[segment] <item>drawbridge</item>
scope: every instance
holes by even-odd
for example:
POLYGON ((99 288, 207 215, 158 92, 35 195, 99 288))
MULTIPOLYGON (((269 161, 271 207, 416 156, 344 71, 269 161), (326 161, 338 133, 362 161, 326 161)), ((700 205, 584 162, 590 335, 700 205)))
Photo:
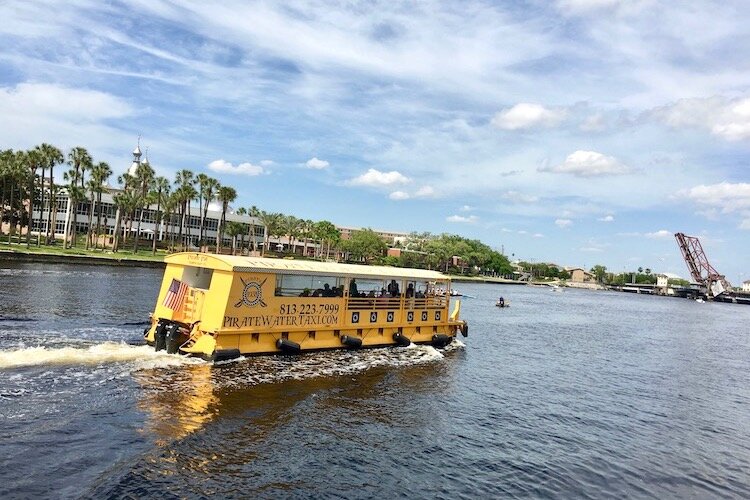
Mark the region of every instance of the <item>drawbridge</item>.
POLYGON ((693 281, 702 285, 706 290, 706 295, 710 298, 714 298, 724 293, 731 292, 732 288, 731 284, 726 280, 725 276, 719 273, 710 263, 703 249, 698 237, 688 236, 683 233, 676 233, 675 236, 693 281))

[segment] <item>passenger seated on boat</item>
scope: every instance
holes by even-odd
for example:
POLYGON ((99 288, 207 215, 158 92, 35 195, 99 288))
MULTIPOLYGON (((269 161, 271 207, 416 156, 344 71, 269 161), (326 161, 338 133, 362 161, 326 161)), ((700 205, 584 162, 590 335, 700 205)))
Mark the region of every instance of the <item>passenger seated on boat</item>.
POLYGON ((388 286, 388 293, 392 296, 390 297, 395 297, 399 296, 400 291, 399 290, 399 286, 395 279, 392 279, 389 285, 388 286))
POLYGON ((352 278, 349 285, 349 296, 352 297, 358 297, 359 295, 356 282, 354 278, 352 278))
POLYGON ((335 292, 331 289, 329 284, 325 282, 322 294, 323 297, 335 297, 335 292))
POLYGON ((317 289, 313 292, 312 297, 319 297, 322 295, 323 291, 324 290, 320 289, 321 288, 317 289))
POLYGON ((423 292, 419 291, 417 291, 415 295, 415 298, 425 298, 425 294, 423 292))
POLYGON ((503 306, 504 306, 504 299, 503 297, 499 297, 498 301, 498 305, 503 306))
POLYGON ((300 293, 299 297, 309 297, 311 292, 309 288, 305 288, 302 293, 300 293))
POLYGON ((384 288, 381 288, 381 290, 379 296, 380 297, 388 297, 389 295, 388 291, 384 288))
POLYGON ((371 298, 375 298, 375 291, 373 290, 371 290, 367 293, 366 297, 371 298))
POLYGON ((415 293, 413 283, 409 283, 406 290, 405 294, 406 298, 413 298, 415 293))
POLYGON ((342 284, 334 289, 335 291, 335 296, 338 297, 343 297, 344 291, 344 285, 342 284))

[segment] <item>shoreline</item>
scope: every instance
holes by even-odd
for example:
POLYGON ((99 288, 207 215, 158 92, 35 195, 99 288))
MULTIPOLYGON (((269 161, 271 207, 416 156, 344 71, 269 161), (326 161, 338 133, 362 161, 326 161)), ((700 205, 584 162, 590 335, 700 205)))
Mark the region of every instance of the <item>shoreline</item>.
POLYGON ((0 262, 6 261, 56 264, 91 265, 103 265, 125 267, 164 268, 166 264, 162 261, 137 259, 125 257, 120 258, 112 256, 98 256, 67 254, 59 254, 36 252, 27 252, 20 250, 12 250, 0 249, 0 262))

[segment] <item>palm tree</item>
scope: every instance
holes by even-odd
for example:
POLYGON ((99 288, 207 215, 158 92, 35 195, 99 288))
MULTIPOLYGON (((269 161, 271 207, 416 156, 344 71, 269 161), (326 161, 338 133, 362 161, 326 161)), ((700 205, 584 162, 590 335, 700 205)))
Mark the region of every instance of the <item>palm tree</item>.
POLYGON ((66 222, 64 230, 63 243, 63 248, 67 248, 69 229, 72 225, 72 245, 75 246, 75 236, 77 208, 78 202, 85 198, 83 178, 85 170, 89 168, 92 164, 92 158, 86 149, 80 146, 72 148, 68 155, 68 162, 72 169, 64 175, 64 178, 69 181, 68 190, 68 205, 66 215, 66 222), (80 182, 81 186, 77 186, 80 182))
POLYGON ((179 238, 181 245, 183 240, 183 230, 185 223, 186 212, 189 212, 189 208, 190 200, 196 197, 197 193, 193 186, 194 181, 193 178, 194 174, 191 170, 183 169, 177 172, 175 182, 176 189, 175 192, 176 193, 180 203, 180 217, 179 238))
POLYGON ((36 148, 25 153, 26 164, 29 171, 28 206, 28 218, 26 238, 26 247, 30 248, 30 237, 33 224, 33 212, 35 197, 35 183, 37 175, 36 174, 37 170, 42 163, 42 153, 36 148))
MULTIPOLYGON (((25 171, 24 165, 25 161, 25 154, 21 151, 15 152, 12 150, 7 150, 4 154, 3 162, 5 165, 5 182, 9 190, 9 204, 9 220, 8 245, 10 245, 13 233, 15 232, 17 219, 14 197, 16 191, 20 191, 20 181, 25 171)), ((0 217, 0 221, 3 219, 0 217)))
POLYGON ((169 197, 170 187, 169 181, 164 177, 155 177, 153 185, 153 193, 152 193, 157 205, 155 223, 154 236, 152 244, 152 254, 155 255, 156 253, 157 240, 161 232, 161 227, 163 224, 163 217, 161 211, 162 206, 164 206, 169 197))
MULTIPOLYGON (((246 226, 245 224, 239 223, 240 224, 241 232, 237 235, 240 236, 240 248, 241 252, 244 247, 244 237, 246 226)), ((238 215, 243 216, 247 215, 247 211, 248 210, 243 207, 241 207, 234 212, 238 215)))
POLYGON ((207 216, 208 207, 210 203, 216 196, 221 186, 218 180, 208 177, 206 177, 203 184, 200 189, 200 193, 204 202, 201 214, 199 236, 201 246, 203 246, 204 223, 207 216))
POLYGON ((244 234, 244 225, 238 222, 231 221, 226 224, 226 231, 228 235, 232 237, 232 255, 236 255, 237 241, 237 236, 244 234))
POLYGON ((223 186, 218 189, 217 198, 222 203, 222 210, 221 219, 217 230, 216 249, 216 253, 220 253, 221 246, 223 237, 223 233, 226 219, 226 213, 229 203, 233 202, 238 197, 235 188, 223 186))
POLYGON ((94 249, 96 249, 100 231, 101 217, 101 200, 104 189, 104 185, 111 174, 112 176, 112 170, 106 162, 100 162, 92 167, 91 177, 88 183, 87 183, 91 198, 90 199, 91 210, 89 212, 89 236, 87 240, 87 250, 93 235, 97 236, 94 242, 94 249), (97 216, 96 229, 94 230, 92 226, 92 218, 95 211, 97 216))
MULTIPOLYGON (((137 207, 140 213, 137 226, 133 252, 137 254, 140 235, 140 230, 144 213, 144 208, 149 205, 150 198, 149 194, 154 181, 155 173, 147 159, 138 165, 135 173, 137 194, 137 207)), ((156 233, 154 233, 154 238, 156 237, 156 233)))
POLYGON ((295 248, 294 244, 296 240, 300 234, 301 220, 292 215, 287 215, 289 216, 284 216, 281 222, 282 223, 283 231, 288 238, 289 246, 291 253, 295 253, 295 248))
POLYGON ((262 252, 264 256, 270 241, 270 237, 272 234, 276 234, 281 214, 259 211, 257 218, 258 217, 264 226, 264 242, 262 252))
MULTIPOLYGON (((48 186, 50 197, 48 205, 47 224, 45 238, 45 244, 49 246, 51 238, 54 241, 55 228, 52 227, 53 212, 54 210, 56 219, 56 189, 55 189, 53 172, 55 165, 63 163, 64 159, 63 153, 57 148, 47 143, 42 143, 39 147, 43 157, 43 177, 44 175, 44 167, 49 168, 49 186, 48 186)), ((42 199, 41 203, 43 209, 44 203, 44 180, 42 177, 42 199)))
POLYGON ((307 256, 308 241, 312 234, 314 227, 314 222, 308 219, 300 221, 300 236, 304 239, 303 250, 303 256, 307 256))
POLYGON ((134 183, 134 177, 130 175, 127 172, 117 177, 118 183, 123 186, 121 192, 113 196, 113 199, 117 208, 115 219, 114 231, 113 252, 118 252, 120 243, 120 238, 122 231, 121 227, 124 213, 127 219, 126 209, 129 207, 132 196, 130 196, 130 192, 134 183))

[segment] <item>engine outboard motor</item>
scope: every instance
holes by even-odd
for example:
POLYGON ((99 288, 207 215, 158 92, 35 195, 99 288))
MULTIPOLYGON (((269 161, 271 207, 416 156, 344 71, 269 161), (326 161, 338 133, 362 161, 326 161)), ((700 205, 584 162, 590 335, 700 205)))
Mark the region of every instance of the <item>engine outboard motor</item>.
POLYGON ((189 336, 179 324, 173 323, 166 328, 165 342, 166 348, 168 354, 174 354, 178 353, 179 347, 188 340, 189 336))
POLYGON ((154 335, 154 343, 155 351, 160 351, 166 349, 166 341, 167 327, 172 323, 161 320, 159 320, 156 327, 154 335))
POLYGON ((464 321, 463 325, 460 328, 461 333, 463 337, 467 337, 468 335, 468 329, 469 331, 468 323, 464 321))

